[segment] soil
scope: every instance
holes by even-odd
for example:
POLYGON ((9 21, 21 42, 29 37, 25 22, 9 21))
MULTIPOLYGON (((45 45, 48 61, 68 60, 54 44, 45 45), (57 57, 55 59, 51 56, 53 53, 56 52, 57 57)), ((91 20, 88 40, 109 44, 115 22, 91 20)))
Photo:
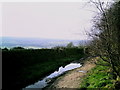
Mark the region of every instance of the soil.
POLYGON ((63 75, 59 77, 53 82, 49 88, 80 88, 80 83, 82 82, 83 78, 84 77, 85 77, 89 70, 90 71, 93 67, 97 66, 94 64, 97 62, 97 58, 91 58, 93 59, 86 60, 83 65, 83 66, 70 71, 69 71, 63 75))

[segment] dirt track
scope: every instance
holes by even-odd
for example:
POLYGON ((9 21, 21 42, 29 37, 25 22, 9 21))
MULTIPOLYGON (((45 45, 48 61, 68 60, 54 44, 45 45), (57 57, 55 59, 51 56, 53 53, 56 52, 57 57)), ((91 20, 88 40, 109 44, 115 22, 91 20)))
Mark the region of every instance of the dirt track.
POLYGON ((80 86, 80 84, 83 78, 87 73, 87 72, 93 68, 94 67, 95 67, 94 61, 95 63, 96 61, 95 57, 94 59, 92 59, 88 61, 86 61, 82 67, 69 71, 65 74, 66 75, 61 76, 54 81, 54 83, 49 87, 52 88, 79 88, 80 86))

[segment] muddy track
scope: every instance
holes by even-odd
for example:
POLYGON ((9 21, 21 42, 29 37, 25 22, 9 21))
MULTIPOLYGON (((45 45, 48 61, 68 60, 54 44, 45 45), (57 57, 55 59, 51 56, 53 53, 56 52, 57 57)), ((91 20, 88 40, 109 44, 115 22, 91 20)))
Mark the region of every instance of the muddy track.
POLYGON ((85 61, 82 67, 69 71, 65 74, 57 78, 49 88, 79 88, 80 86, 81 80, 82 82, 83 77, 85 77, 88 71, 89 71, 94 67, 95 67, 96 58, 92 58, 94 59, 90 59, 87 61, 85 61))

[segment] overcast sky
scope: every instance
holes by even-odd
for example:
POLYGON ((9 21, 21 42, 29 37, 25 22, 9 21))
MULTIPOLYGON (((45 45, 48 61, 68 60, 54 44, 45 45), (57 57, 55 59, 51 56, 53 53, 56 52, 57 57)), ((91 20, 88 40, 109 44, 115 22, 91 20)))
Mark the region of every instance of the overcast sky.
MULTIPOLYGON (((91 27, 91 20, 92 18, 95 14, 91 11, 89 11, 94 9, 95 8, 88 6, 90 5, 86 5, 85 6, 86 2, 30 2, 15 2, 5 2, 7 3, 2 3, 2 36, 22 37, 36 37, 45 38, 64 39, 76 39, 80 40, 87 39, 87 36, 85 31, 89 31, 91 27)), ((0 8, 1 10, 1 6, 0 4, 0 8)))

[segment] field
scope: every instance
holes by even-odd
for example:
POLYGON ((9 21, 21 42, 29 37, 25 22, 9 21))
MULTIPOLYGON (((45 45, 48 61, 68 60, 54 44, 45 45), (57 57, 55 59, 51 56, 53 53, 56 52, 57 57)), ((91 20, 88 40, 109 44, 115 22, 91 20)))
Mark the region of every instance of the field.
POLYGON ((32 84, 37 81, 41 79, 47 75, 48 75, 56 70, 61 66, 63 66, 71 62, 72 61, 77 60, 83 57, 84 56, 83 49, 81 48, 65 48, 61 49, 57 48, 55 49, 16 49, 6 50, 2 50, 2 54, 3 72, 3 89, 11 89, 13 88, 17 90, 23 88, 28 85, 32 84))

